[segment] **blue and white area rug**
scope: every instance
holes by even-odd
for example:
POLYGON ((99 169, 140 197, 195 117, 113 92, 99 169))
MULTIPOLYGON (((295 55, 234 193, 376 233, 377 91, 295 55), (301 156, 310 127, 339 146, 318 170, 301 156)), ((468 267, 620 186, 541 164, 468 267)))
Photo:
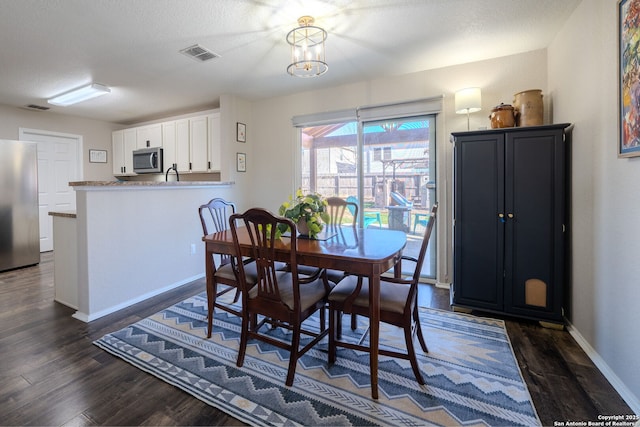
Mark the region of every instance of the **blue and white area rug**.
MULTIPOLYGON (((206 294, 202 293, 166 309, 150 317, 95 341, 96 345, 244 422, 253 425, 299 425, 308 426, 369 425, 400 426, 445 425, 536 426, 540 423, 523 380, 502 321, 430 309, 421 309, 421 321, 429 352, 424 355, 416 341, 420 367, 427 385, 418 385, 407 361, 379 356, 379 400, 371 400, 368 354, 339 348, 336 364, 328 367, 325 341, 314 347, 299 361, 293 386, 285 387, 288 352, 255 340, 250 340, 243 368, 236 368, 236 361, 240 330, 240 319, 225 312, 215 312, 213 337, 206 339, 206 294)), ((403 332, 393 327, 381 325, 381 346, 404 348, 403 332)), ((364 331, 366 319, 359 318, 360 328, 352 335, 345 317, 343 334, 355 339, 364 331)), ((275 329, 270 332, 284 337, 284 330, 275 329)))

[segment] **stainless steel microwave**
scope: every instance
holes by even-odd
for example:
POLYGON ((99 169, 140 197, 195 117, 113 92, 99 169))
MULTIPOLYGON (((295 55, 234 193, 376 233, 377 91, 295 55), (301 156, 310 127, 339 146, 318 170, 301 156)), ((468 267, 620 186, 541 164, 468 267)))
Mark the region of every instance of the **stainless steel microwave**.
POLYGON ((146 173, 163 173, 163 149, 158 147, 154 147, 152 148, 147 148, 135 150, 133 152, 133 166, 134 172, 139 174, 146 173))

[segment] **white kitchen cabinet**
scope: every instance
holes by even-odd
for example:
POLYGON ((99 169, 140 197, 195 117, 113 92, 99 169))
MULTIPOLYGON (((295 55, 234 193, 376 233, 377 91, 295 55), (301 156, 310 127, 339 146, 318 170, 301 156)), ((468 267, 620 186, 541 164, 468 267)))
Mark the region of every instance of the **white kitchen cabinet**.
POLYGON ((174 121, 162 123, 162 136, 163 158, 163 166, 165 171, 169 168, 174 164, 177 164, 176 149, 176 125, 174 121))
POLYGON ((113 173, 117 176, 133 174, 132 152, 136 149, 155 147, 163 147, 163 167, 165 171, 175 164, 180 173, 194 172, 198 173, 219 172, 221 168, 221 125, 219 111, 208 114, 167 121, 113 132, 113 173))
POLYGON ((176 163, 179 172, 190 172, 190 151, 189 136, 190 132, 189 119, 183 119, 175 121, 176 131, 176 163))
POLYGON ((208 171, 221 171, 221 138, 220 115, 219 113, 217 114, 212 114, 207 116, 208 126, 208 171))
POLYGON ((143 148, 158 147, 163 147, 162 132, 162 124, 154 124, 136 128, 136 147, 139 149, 143 148))
POLYGON ((191 126, 190 119, 175 120, 177 121, 166 122, 162 124, 164 166, 165 170, 171 167, 174 163, 180 173, 191 172, 191 160, 190 145, 191 126))
POLYGON ((136 148, 136 129, 124 129, 126 130, 114 131, 112 135, 113 171, 114 175, 133 175, 133 152, 136 148))
POLYGON ((170 143, 163 142, 165 164, 167 168, 176 162, 179 172, 208 172, 220 170, 220 123, 219 114, 215 114, 184 119, 173 122, 175 129, 175 141, 170 143))
POLYGON ((206 115, 189 119, 190 131, 190 170, 193 172, 207 172, 208 168, 208 133, 207 129, 208 125, 208 121, 206 115))

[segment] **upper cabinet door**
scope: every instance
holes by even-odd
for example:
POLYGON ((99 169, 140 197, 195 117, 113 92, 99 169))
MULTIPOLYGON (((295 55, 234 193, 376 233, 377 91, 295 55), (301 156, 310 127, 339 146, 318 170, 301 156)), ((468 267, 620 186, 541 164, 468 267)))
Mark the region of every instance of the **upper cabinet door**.
POLYGON ((136 129, 123 129, 125 130, 113 131, 112 136, 113 164, 113 175, 133 175, 133 152, 136 148, 136 129))
POLYGON ((176 125, 174 121, 162 123, 162 136, 163 158, 163 167, 165 170, 169 168, 174 164, 177 164, 177 157, 176 153, 177 149, 176 138, 176 125))
POLYGON ((217 172, 221 170, 221 143, 220 114, 208 115, 208 155, 209 163, 208 167, 209 171, 213 171, 217 172))
POLYGON ((190 157, 189 153, 190 149, 189 144, 189 119, 182 119, 175 122, 176 130, 176 160, 178 171, 182 172, 186 172, 190 171, 190 157))
POLYGON ((120 130, 112 132, 112 159, 113 175, 120 175, 124 174, 124 131, 120 130))
POLYGON ((134 174, 133 165, 133 152, 136 148, 136 133, 135 129, 124 129, 124 172, 131 175, 134 174))
POLYGON ((162 128, 161 124, 155 124, 153 125, 143 126, 136 129, 136 145, 138 149, 144 148, 157 147, 163 147, 162 134, 162 128))
POLYGON ((208 143, 207 120, 207 116, 202 116, 189 119, 190 129, 190 147, 191 169, 192 172, 207 172, 208 168, 208 151, 207 147, 208 143))

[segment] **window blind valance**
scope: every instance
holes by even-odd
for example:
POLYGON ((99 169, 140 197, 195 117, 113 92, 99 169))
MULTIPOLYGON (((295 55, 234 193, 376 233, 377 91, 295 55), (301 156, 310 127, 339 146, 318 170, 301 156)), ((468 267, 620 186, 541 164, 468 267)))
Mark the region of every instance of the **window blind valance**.
POLYGON ((375 105, 359 107, 355 109, 349 109, 317 113, 295 116, 291 119, 294 127, 305 127, 353 121, 368 121, 415 116, 429 114, 435 114, 441 112, 443 107, 443 101, 444 95, 434 97, 421 99, 406 102, 375 105))
POLYGON ((385 104, 370 106, 359 107, 357 110, 358 119, 363 122, 370 121, 415 116, 429 114, 435 114, 442 111, 443 100, 444 96, 439 96, 435 97, 415 100, 401 103, 385 104))
POLYGON ((357 118, 356 109, 348 109, 346 110, 342 110, 309 114, 305 115, 295 116, 292 119, 292 123, 294 127, 304 127, 317 126, 345 122, 355 121, 357 118))

